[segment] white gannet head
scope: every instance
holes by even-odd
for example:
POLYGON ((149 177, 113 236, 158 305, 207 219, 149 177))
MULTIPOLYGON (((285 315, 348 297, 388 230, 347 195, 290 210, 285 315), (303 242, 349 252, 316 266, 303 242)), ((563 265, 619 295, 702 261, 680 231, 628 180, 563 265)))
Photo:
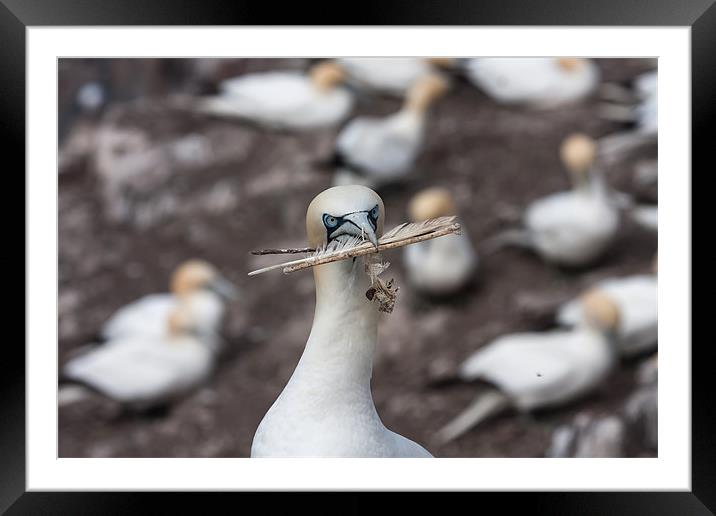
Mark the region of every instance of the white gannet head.
POLYGON ((195 259, 184 262, 174 271, 170 284, 170 290, 179 297, 187 297, 194 293, 209 290, 227 299, 232 300, 236 298, 238 293, 236 287, 220 275, 214 266, 202 260, 195 259))
POLYGON ((319 248, 333 241, 341 241, 342 239, 358 237, 369 241, 377 247, 378 238, 382 237, 385 215, 384 204, 379 195, 367 187, 356 185, 332 187, 320 193, 313 199, 308 208, 306 218, 306 223, 308 242, 311 247, 319 248))
POLYGON ((566 72, 577 72, 586 68, 587 63, 586 59, 582 58, 575 58, 563 57, 557 59, 557 63, 560 68, 566 72))
POLYGON ((439 187, 431 187, 423 190, 417 193, 410 201, 408 207, 408 212, 410 217, 413 222, 419 222, 431 219, 448 216, 452 216, 457 214, 456 206, 451 194, 447 189, 439 187))
POLYGON ((618 307, 612 298, 599 289, 592 289, 581 296, 581 302, 586 324, 590 327, 609 334, 616 332, 620 323, 620 315, 618 307))
POLYGON ((309 73, 312 83, 319 89, 323 91, 329 91, 344 80, 346 76, 344 69, 335 61, 324 61, 315 65, 310 69, 309 73))
POLYGON ((437 73, 430 73, 417 80, 411 87, 408 92, 406 97, 405 108, 412 111, 423 113, 429 108, 431 104, 446 92, 448 88, 448 82, 443 76, 437 73))
POLYGON ((590 137, 581 133, 575 133, 564 139, 559 149, 560 158, 570 174, 573 184, 576 188, 583 187, 588 183, 588 173, 594 163, 596 155, 596 142, 590 137))

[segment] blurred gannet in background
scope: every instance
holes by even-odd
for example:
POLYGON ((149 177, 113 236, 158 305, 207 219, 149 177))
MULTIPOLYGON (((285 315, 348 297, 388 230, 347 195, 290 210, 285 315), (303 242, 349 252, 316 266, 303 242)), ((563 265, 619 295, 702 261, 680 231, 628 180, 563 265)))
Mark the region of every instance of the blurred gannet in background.
POLYGON ((655 205, 636 205, 629 210, 629 214, 632 220, 633 220, 640 226, 654 232, 658 231, 658 207, 655 205))
POLYGON ((447 90, 447 81, 435 73, 423 77, 413 84, 400 111, 384 118, 360 117, 353 119, 338 135, 332 163, 336 168, 334 185, 362 184, 366 186, 375 187, 399 180, 410 172, 412 166, 422 147, 426 113, 431 104, 447 90))
POLYGON ((290 71, 277 71, 249 74, 221 82, 221 95, 203 99, 200 104, 200 110, 212 114, 238 117, 278 129, 307 130, 331 127, 336 125, 346 117, 352 108, 354 101, 352 94, 338 85, 345 77, 343 69, 333 61, 324 61, 313 66, 308 74, 290 71))
POLYGON ((619 313, 616 305, 605 293, 595 290, 584 295, 582 302, 585 315, 583 322, 574 329, 553 331, 542 333, 526 333, 503 336, 477 351, 461 365, 458 374, 463 381, 485 380, 496 388, 476 398, 471 405, 439 431, 438 438, 443 442, 451 441, 490 417, 512 406, 522 412, 563 404, 586 394, 600 385, 611 371, 616 361, 616 350, 613 341, 613 334, 619 323, 619 313))
POLYGON ((560 156, 570 174, 573 185, 573 190, 552 194, 532 202, 525 212, 523 220, 524 230, 508 231, 493 238, 489 245, 498 246, 509 243, 522 245, 534 249, 543 259, 556 264, 567 266, 584 266, 600 257, 612 242, 618 229, 619 215, 617 204, 610 196, 600 171, 593 166, 596 152, 595 142, 586 135, 575 134, 565 139, 560 149, 560 156))
POLYGON ((170 284, 171 293, 150 294, 121 308, 110 317, 102 327, 101 334, 105 341, 140 335, 149 336, 161 336, 166 334, 168 317, 180 305, 188 305, 203 327, 213 329, 212 334, 216 334, 223 316, 225 299, 234 300, 237 296, 237 290, 231 283, 221 276, 211 264, 200 260, 191 260, 183 263, 174 271, 170 284))
MULTIPOLYGON (((615 161, 621 158, 633 149, 645 144, 656 143, 658 128, 658 74, 656 70, 639 75, 634 81, 631 92, 623 92, 621 96, 629 98, 629 101, 622 103, 606 103, 601 106, 601 116, 607 119, 635 124, 633 130, 621 132, 603 137, 600 141, 600 153, 606 160, 615 161)), ((615 85, 609 85, 613 89, 620 87, 615 85)))
MULTIPOLYGON (((261 421, 253 440, 251 457, 432 457, 423 447, 387 429, 376 412, 370 388, 374 352, 377 342, 378 309, 365 295, 372 283, 366 273, 364 256, 315 266, 316 304, 313 324, 304 352, 286 387, 261 421)), ((329 188, 314 198, 307 209, 306 222, 309 245, 318 248, 334 241, 343 242, 362 237, 376 245, 382 233, 385 215, 382 199, 370 189, 355 185, 329 188)))
POLYGON ((452 60, 448 58, 387 58, 366 57, 362 58, 341 58, 336 61, 344 68, 349 78, 359 86, 379 92, 403 97, 413 84, 419 79, 435 70, 436 66, 445 67, 450 65, 452 60))
MULTIPOLYGON (((168 316, 163 319, 165 327, 161 334, 130 334, 118 337, 70 359, 62 369, 62 378, 87 387, 134 410, 145 410, 164 405, 187 394, 207 380, 213 369, 216 357, 216 333, 221 311, 210 293, 197 292, 197 284, 207 284, 215 274, 214 269, 201 262, 193 262, 185 266, 194 269, 193 273, 178 275, 178 279, 187 283, 182 286, 177 286, 179 299, 172 303, 168 316)), ((57 398, 60 405, 68 404, 84 397, 71 387, 62 387, 57 398)))
POLYGON ((599 79, 599 71, 597 66, 592 60, 583 58, 551 58, 476 58, 469 60, 465 66, 465 72, 470 81, 499 103, 524 105, 535 108, 552 108, 575 102, 589 95, 597 86, 599 79))
MULTIPOLYGON (((657 298, 658 284, 655 258, 653 266, 653 275, 644 274, 604 280, 595 286, 613 299, 619 309, 620 319, 615 335, 619 350, 622 355, 628 356, 655 349, 657 344, 658 334, 658 303, 657 298)), ((559 308, 556 319, 559 324, 570 327, 582 324, 583 317, 580 299, 576 299, 565 304, 559 308)))
MULTIPOLYGON (((436 239, 417 243, 404 248, 404 262, 410 281, 417 289, 428 294, 438 296, 450 295, 464 288, 471 280, 477 267, 478 259, 467 234, 463 231, 459 234, 450 235, 436 239)), ((420 192, 411 199, 408 209, 413 223, 440 217, 457 215, 457 210, 450 192, 443 188, 429 188, 420 192)))

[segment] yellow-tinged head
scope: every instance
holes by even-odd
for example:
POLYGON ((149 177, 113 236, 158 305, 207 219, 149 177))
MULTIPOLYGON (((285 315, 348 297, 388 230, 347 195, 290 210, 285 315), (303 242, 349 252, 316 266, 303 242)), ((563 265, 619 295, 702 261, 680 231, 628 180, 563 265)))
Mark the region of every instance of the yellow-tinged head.
POLYGON ((363 238, 377 246, 377 242, 383 232, 385 213, 383 201, 377 193, 367 187, 356 185, 330 187, 316 196, 309 205, 306 216, 306 224, 309 247, 321 247, 332 241, 356 237, 363 238))
POLYGON ((343 68, 336 61, 323 61, 311 67, 309 74, 312 82, 320 89, 326 91, 332 89, 340 83, 345 80, 346 74, 343 68))
POLYGON ((581 302, 585 317, 588 325, 603 331, 615 331, 618 327, 620 323, 620 316, 618 307, 612 298, 602 291, 597 289, 592 289, 581 296, 581 302))
POLYGON ((456 63, 456 59, 449 57, 433 57, 425 59, 431 64, 436 67, 444 68, 448 69, 454 67, 456 63))
POLYGON ((456 207, 452 196, 446 188, 436 187, 432 187, 418 192, 411 200, 408 206, 408 212, 412 221, 418 222, 440 217, 457 215, 456 207))
POLYGON ((205 261, 196 259, 192 259, 181 264, 173 273, 170 284, 170 290, 177 296, 184 297, 196 292, 203 290, 212 290, 218 294, 230 299, 234 299, 237 295, 235 287, 220 275, 214 266, 205 261))
POLYGON ((412 85, 407 94, 406 99, 406 108, 414 111, 423 112, 427 110, 431 104, 446 92, 448 88, 448 82, 443 76, 437 73, 430 73, 420 78, 412 85))
POLYGON ((595 161, 597 149, 596 143, 592 138, 585 134, 581 133, 574 133, 563 140, 559 151, 561 159, 567 169, 573 173, 582 174, 586 173, 591 167, 595 161))
POLYGON ((557 59, 558 66, 563 70, 567 72, 574 72, 584 68, 587 63, 586 59, 582 58, 577 58, 563 57, 557 59))

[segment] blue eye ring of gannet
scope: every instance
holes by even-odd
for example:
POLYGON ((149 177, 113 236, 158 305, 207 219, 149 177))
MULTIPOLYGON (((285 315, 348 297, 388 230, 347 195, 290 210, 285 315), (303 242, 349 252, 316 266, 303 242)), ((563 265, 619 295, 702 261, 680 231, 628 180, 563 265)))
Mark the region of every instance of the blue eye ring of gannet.
POLYGON ((349 218, 352 215, 364 213, 367 215, 367 219, 374 232, 377 231, 378 224, 378 219, 380 215, 378 203, 371 210, 363 210, 347 213, 341 216, 337 216, 326 213, 322 214, 322 220, 327 232, 325 240, 329 243, 339 236, 348 234, 349 235, 364 236, 364 231, 359 225, 349 218), (360 233, 356 233, 353 229, 349 230, 339 231, 347 225, 350 225, 356 228, 360 233))

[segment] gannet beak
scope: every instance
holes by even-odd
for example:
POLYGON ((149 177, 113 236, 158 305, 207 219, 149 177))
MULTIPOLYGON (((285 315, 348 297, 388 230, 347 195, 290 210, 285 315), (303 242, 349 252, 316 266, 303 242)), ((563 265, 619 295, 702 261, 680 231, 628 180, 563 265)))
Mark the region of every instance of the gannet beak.
POLYGON ((369 241, 378 249, 378 241, 373 224, 369 218, 368 212, 357 212, 345 216, 344 219, 348 222, 344 226, 346 232, 369 241))
POLYGON ((212 280, 208 287, 217 294, 226 299, 230 301, 235 300, 239 298, 240 292, 238 288, 229 281, 220 276, 212 280))

